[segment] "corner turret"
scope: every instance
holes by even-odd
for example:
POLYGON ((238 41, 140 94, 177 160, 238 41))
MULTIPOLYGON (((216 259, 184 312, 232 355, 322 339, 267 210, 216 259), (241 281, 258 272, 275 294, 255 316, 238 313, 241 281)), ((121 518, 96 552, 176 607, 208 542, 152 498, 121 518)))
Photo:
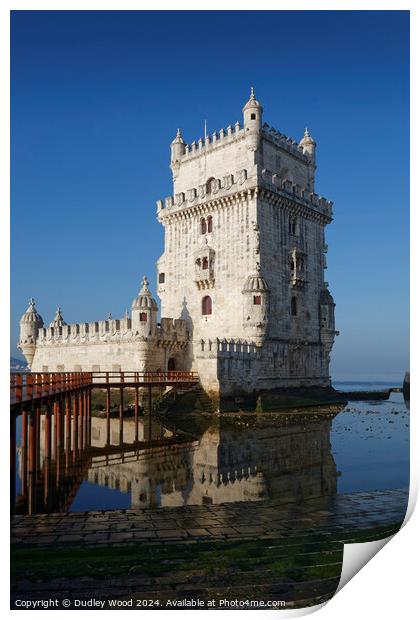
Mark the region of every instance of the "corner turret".
POLYGON ((30 368, 35 354, 36 344, 38 336, 38 330, 45 325, 41 316, 37 311, 35 305, 35 301, 32 297, 29 301, 29 306, 26 312, 22 316, 20 322, 20 336, 17 348, 21 350, 30 368))
POLYGON ((152 296, 148 286, 148 279, 143 275, 142 286, 137 297, 133 300, 131 309, 132 329, 135 335, 139 335, 145 338, 155 337, 157 329, 157 316, 158 308, 157 303, 152 296))
POLYGON ((244 128, 245 132, 246 132, 249 144, 249 149, 252 151, 256 151, 259 145, 262 122, 263 108, 260 103, 256 100, 253 87, 251 88, 250 98, 243 108, 244 128))
POLYGON ((171 162, 170 167, 172 171, 174 177, 176 177, 178 173, 180 164, 180 160, 186 151, 186 145, 183 139, 180 129, 178 127, 177 132, 175 139, 171 142, 171 162))
POLYGON ((305 128, 304 135, 300 142, 299 141, 299 146, 302 147, 303 153, 307 156, 310 161, 310 172, 308 182, 309 190, 313 192, 315 183, 314 182, 315 178, 316 162, 316 142, 310 134, 308 128, 305 128))
POLYGON ((244 296, 244 311, 243 326, 247 337, 253 340, 257 346, 262 346, 268 329, 269 309, 269 297, 270 291, 267 283, 260 271, 259 265, 257 264, 256 272, 248 276, 245 282, 242 292, 244 296))
POLYGON ((339 335, 339 332, 335 330, 335 304, 332 296, 328 288, 328 283, 325 282, 320 294, 319 309, 320 333, 320 339, 322 346, 322 361, 324 374, 328 374, 328 370, 330 361, 330 354, 336 335, 339 335))

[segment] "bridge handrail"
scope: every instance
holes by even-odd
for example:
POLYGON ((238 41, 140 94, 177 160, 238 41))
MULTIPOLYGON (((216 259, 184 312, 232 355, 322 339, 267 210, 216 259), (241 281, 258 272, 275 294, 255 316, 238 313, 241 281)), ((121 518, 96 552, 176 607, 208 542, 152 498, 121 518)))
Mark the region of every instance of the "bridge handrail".
POLYGON ((10 398, 12 404, 29 401, 35 398, 41 398, 55 394, 63 393, 77 388, 107 384, 131 384, 146 385, 157 384, 196 383, 199 379, 198 372, 192 371, 175 370, 162 372, 144 371, 90 371, 25 373, 14 372, 10 373, 10 398))
POLYGON ((141 383, 166 382, 164 381, 175 382, 179 381, 181 382, 198 381, 198 373, 193 371, 185 371, 176 370, 172 371, 159 372, 153 371, 96 371, 92 372, 92 384, 101 382, 110 383, 114 382, 123 383, 141 383), (104 379, 106 381, 100 381, 104 379))
POLYGON ((56 372, 52 373, 44 372, 39 373, 10 373, 10 398, 12 403, 28 401, 34 398, 41 398, 53 394, 66 392, 81 387, 86 387, 92 384, 92 372, 56 372))

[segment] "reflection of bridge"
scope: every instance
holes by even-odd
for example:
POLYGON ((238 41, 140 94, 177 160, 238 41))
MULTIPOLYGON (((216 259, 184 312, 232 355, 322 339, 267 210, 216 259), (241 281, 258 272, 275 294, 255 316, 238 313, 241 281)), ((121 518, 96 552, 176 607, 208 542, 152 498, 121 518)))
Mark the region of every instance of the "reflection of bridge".
MULTIPOLYGON (((139 389, 148 389, 148 414, 152 413, 152 387, 188 388, 198 384, 198 377, 196 373, 182 371, 171 371, 163 373, 115 372, 37 373, 11 373, 10 390, 11 423, 10 428, 11 467, 10 471, 11 505, 13 510, 16 493, 16 432, 17 418, 21 415, 22 427, 21 452, 22 495, 27 499, 27 513, 32 514, 36 509, 37 494, 36 490, 39 481, 41 436, 42 430, 46 464, 48 469, 53 453, 57 456, 57 478, 60 474, 60 457, 69 459, 70 451, 75 462, 78 450, 85 452, 91 443, 91 390, 95 388, 106 389, 106 403, 105 408, 107 431, 107 444, 110 444, 111 389, 119 389, 119 443, 123 445, 124 421, 124 388, 134 388, 134 419, 138 430, 139 402, 139 389), (41 430, 41 414, 45 421, 41 430)), ((138 442, 138 432, 133 441, 138 442)), ((45 474, 49 480, 49 473, 45 474)))
MULTIPOLYGON (((42 413, 40 423, 40 436, 35 448, 35 466, 31 476, 28 476, 28 461, 30 462, 28 451, 24 444, 18 450, 21 491, 18 496, 15 509, 17 513, 30 514, 50 512, 68 512, 83 481, 89 478, 89 473, 104 467, 109 467, 109 482, 113 479, 112 472, 113 468, 145 459, 145 454, 161 453, 162 449, 176 450, 185 445, 189 447, 195 440, 187 436, 181 440, 177 437, 161 437, 162 433, 154 431, 152 439, 99 446, 88 445, 86 441, 81 445, 72 441, 72 433, 67 437, 63 448, 58 446, 54 436, 52 450, 48 443, 49 436, 46 432, 48 425, 46 414, 42 413)), ((93 417, 93 424, 98 420, 93 417)), ((119 422, 112 420, 112 425, 119 422)), ((142 426, 149 426, 148 422, 142 426)), ((114 488, 119 486, 117 482, 114 488)))

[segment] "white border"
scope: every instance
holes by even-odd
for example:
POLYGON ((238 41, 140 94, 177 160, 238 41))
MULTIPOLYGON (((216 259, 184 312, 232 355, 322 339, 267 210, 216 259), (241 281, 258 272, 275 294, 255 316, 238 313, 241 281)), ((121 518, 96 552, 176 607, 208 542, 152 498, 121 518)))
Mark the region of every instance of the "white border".
MULTIPOLYGON (((419 110, 418 81, 414 72, 418 67, 414 60, 420 58, 418 40, 419 36, 417 10, 414 2, 378 1, 344 1, 339 4, 331 1, 258 1, 246 0, 201 2, 199 7, 191 0, 175 2, 156 0, 152 6, 133 0, 66 0, 46 0, 38 2, 34 0, 3 0, 0 10, 0 58, 2 79, 1 118, 2 132, 0 176, 0 189, 2 200, 0 235, 0 257, 2 269, 2 294, 0 306, 0 325, 9 325, 9 270, 10 224, 8 207, 10 203, 9 114, 9 69, 10 57, 9 10, 166 10, 170 9, 195 10, 199 9, 231 10, 411 10, 411 109, 419 110)), ((361 614, 365 617, 380 616, 385 619, 397 616, 409 618, 417 608, 419 528, 420 517, 418 508, 402 531, 372 560, 319 612, 319 617, 325 620, 354 618, 354 614, 361 614)), ((413 344, 419 342, 419 323, 411 321, 411 381, 411 461, 410 514, 413 509, 418 490, 419 455, 418 390, 413 381, 417 378, 418 356, 413 344)), ((3 353, 0 357, 2 411, 5 416, 8 410, 9 339, 4 340, 3 353)), ((411 270, 414 275, 419 264, 419 245, 415 239, 415 234, 419 229, 419 214, 414 208, 411 212, 411 270)), ((9 612, 9 569, 7 561, 1 564, 2 590, 1 607, 7 613, 20 614, 20 611, 9 612)), ((418 163, 416 148, 419 144, 417 117, 412 116, 411 169, 415 170, 418 163)), ((412 317, 418 309, 419 284, 413 275, 411 279, 412 317)), ((2 515, 3 548, 8 549, 8 509, 2 515)), ((1 471, 7 471, 9 445, 3 434, 1 471)), ((315 610, 319 607, 304 610, 282 611, 282 616, 299 616, 315 610)), ((212 611, 188 612, 188 617, 210 615, 212 611)), ((95 612, 79 611, 77 617, 95 612)), ((256 611, 252 616, 259 616, 268 612, 256 611)), ((182 610, 171 614, 186 614, 182 610)), ((35 611, 36 616, 45 612, 35 611)), ((161 612, 151 612, 155 616, 161 612)))

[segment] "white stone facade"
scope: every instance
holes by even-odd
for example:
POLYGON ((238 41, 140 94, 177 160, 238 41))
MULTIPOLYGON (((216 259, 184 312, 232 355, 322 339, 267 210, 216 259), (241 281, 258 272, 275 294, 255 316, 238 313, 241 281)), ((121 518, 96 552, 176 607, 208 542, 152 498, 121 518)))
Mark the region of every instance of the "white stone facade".
MULTIPOLYGON (((21 321, 21 348, 33 370, 92 370, 94 366, 106 371, 118 366, 123 370, 153 370, 170 368, 198 370, 204 389, 229 396, 264 389, 310 386, 330 386, 329 355, 335 338, 334 303, 324 279, 326 264, 325 226, 332 220, 332 203, 314 193, 316 143, 306 131, 299 144, 262 123, 263 108, 252 93, 243 110, 243 124, 237 123, 187 146, 179 130, 171 146, 171 166, 174 188, 173 196, 157 201, 157 216, 164 228, 165 237, 164 252, 157 262, 157 289, 161 305, 162 319, 157 324, 157 306, 150 311, 145 322, 139 321, 139 310, 134 299, 131 318, 74 326, 41 328, 34 308, 30 308, 21 321)), ((145 284, 139 297, 156 306, 145 284)))

